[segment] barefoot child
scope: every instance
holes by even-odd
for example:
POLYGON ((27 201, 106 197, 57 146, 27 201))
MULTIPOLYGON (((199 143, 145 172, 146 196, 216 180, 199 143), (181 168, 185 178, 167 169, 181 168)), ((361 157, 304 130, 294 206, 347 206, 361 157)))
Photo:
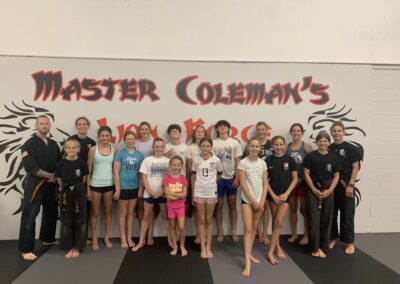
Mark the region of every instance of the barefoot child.
POLYGON ((80 253, 84 248, 86 244, 86 196, 84 184, 88 175, 88 168, 86 162, 78 157, 78 153, 80 150, 80 143, 74 139, 70 139, 65 142, 63 149, 64 153, 64 159, 59 162, 56 167, 55 176, 61 189, 59 202, 60 210, 60 220, 61 224, 60 235, 60 247, 69 251, 64 255, 68 259, 78 257, 80 253))
POLYGON ((275 136, 272 140, 272 144, 274 152, 272 156, 268 157, 266 161, 268 169, 268 174, 270 178, 269 185, 269 193, 267 197, 270 203, 270 206, 273 223, 273 228, 270 247, 267 254, 267 258, 271 264, 276 264, 279 262, 274 258, 274 253, 281 259, 285 259, 286 257, 280 245, 279 238, 282 226, 289 208, 288 199, 289 195, 296 185, 298 180, 297 173, 297 166, 293 158, 285 154, 285 139, 281 136, 275 136))
POLYGON ((134 132, 129 131, 124 134, 124 140, 126 148, 118 152, 117 153, 114 162, 114 177, 116 193, 116 197, 119 199, 118 203, 119 209, 118 220, 120 235, 121 247, 123 248, 134 247, 135 245, 132 239, 134 213, 137 202, 139 187, 139 172, 140 166, 144 159, 143 154, 135 149, 136 136, 134 132))
POLYGON ((145 158, 140 168, 141 179, 144 189, 144 213, 140 229, 140 236, 139 243, 131 249, 133 251, 137 251, 144 246, 146 233, 148 229, 150 218, 152 217, 154 205, 159 204, 169 244, 172 247, 169 230, 169 225, 166 219, 166 200, 164 196, 164 192, 162 185, 163 180, 168 171, 169 159, 164 156, 165 143, 163 139, 159 138, 155 138, 153 144, 153 148, 154 152, 153 156, 145 158))
POLYGON ((211 139, 207 137, 205 137, 200 140, 199 146, 201 151, 201 155, 193 157, 191 185, 193 186, 192 191, 192 199, 194 200, 198 215, 199 221, 199 227, 201 250, 201 258, 211 258, 213 255, 211 248, 213 225, 213 217, 214 211, 217 201, 217 179, 222 175, 222 165, 219 159, 212 154, 212 147, 213 143, 211 139))
POLYGON ((339 180, 339 173, 340 167, 339 162, 334 154, 329 152, 328 147, 330 143, 330 136, 326 131, 320 131, 316 138, 317 150, 312 152, 305 157, 304 164, 304 177, 308 187, 306 194, 307 207, 310 224, 309 243, 311 250, 311 255, 315 257, 325 258, 330 238, 331 227, 333 211, 333 191, 339 180))
POLYGON ((266 198, 268 187, 268 183, 267 168, 266 164, 259 156, 261 149, 261 142, 256 138, 250 139, 246 148, 247 156, 240 161, 238 168, 242 202, 242 214, 244 226, 244 245, 245 267, 242 273, 243 276, 247 278, 250 276, 251 262, 260 263, 260 260, 256 258, 252 255, 252 249, 260 218, 261 215, 264 209, 264 202, 266 202, 266 198))
POLYGON ((172 157, 169 163, 170 169, 169 173, 165 177, 163 183, 164 188, 167 199, 167 206, 168 216, 170 227, 171 241, 173 245, 173 250, 169 253, 172 255, 176 255, 178 250, 177 242, 176 229, 176 223, 178 222, 179 237, 181 253, 182 257, 187 255, 187 251, 185 247, 185 200, 187 193, 187 180, 185 176, 181 174, 182 169, 184 165, 182 158, 177 155, 172 157))

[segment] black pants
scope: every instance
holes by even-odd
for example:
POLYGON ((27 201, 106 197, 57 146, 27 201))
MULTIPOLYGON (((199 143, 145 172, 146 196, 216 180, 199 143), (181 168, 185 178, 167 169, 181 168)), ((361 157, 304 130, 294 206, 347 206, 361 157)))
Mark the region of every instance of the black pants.
POLYGON ((60 205, 60 220, 61 224, 60 239, 60 246, 62 249, 69 250, 75 247, 81 251, 83 250, 86 245, 86 222, 87 210, 84 184, 80 183, 73 185, 63 185, 60 195, 59 203, 60 205))
POLYGON ((334 192, 334 206, 333 219, 331 231, 331 240, 339 238, 341 242, 348 244, 350 243, 354 243, 354 226, 355 204, 355 200, 354 195, 351 197, 346 197, 345 193, 345 189, 339 183, 334 192), (340 211, 340 234, 339 236, 338 223, 338 211, 340 211))
POLYGON ((332 193, 328 198, 322 200, 322 205, 320 210, 318 207, 319 201, 317 197, 316 197, 309 188, 306 192, 307 212, 309 223, 309 243, 311 252, 316 252, 319 248, 326 251, 328 248, 330 237, 332 219, 333 209, 333 204, 334 198, 332 193))
POLYGON ((24 181, 28 183, 24 188, 24 192, 19 237, 19 252, 26 253, 33 252, 35 239, 36 218, 40 210, 40 206, 42 205, 42 218, 39 239, 44 242, 51 243, 55 241, 56 226, 58 215, 56 196, 56 187, 54 183, 49 183, 45 182, 39 189, 35 197, 32 201, 32 203, 29 202, 32 196, 34 189, 34 185, 29 184, 31 182, 29 178, 24 181))

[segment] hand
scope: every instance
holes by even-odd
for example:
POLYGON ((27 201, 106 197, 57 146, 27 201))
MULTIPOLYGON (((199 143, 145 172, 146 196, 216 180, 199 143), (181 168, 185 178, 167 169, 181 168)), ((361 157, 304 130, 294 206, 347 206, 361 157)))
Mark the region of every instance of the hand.
POLYGON ((326 190, 322 192, 321 195, 322 197, 320 198, 324 199, 330 196, 332 192, 331 190, 326 190))
POLYGON ((138 198, 143 198, 144 190, 144 189, 145 188, 141 187, 138 192, 138 198))
POLYGON ((232 185, 233 188, 237 188, 239 186, 239 182, 238 178, 235 178, 232 185))
POLYGON ((173 148, 172 148, 166 152, 165 153, 164 155, 168 158, 172 158, 175 154, 175 152, 173 148))
POLYGON ((54 174, 51 174, 48 178, 47 182, 51 183, 55 183, 56 181, 54 174))
POLYGON ((280 195, 279 194, 279 199, 280 199, 282 203, 286 202, 286 201, 288 197, 289 196, 285 193, 280 195))
POLYGON ((87 190, 86 196, 87 194, 87 200, 90 201, 91 201, 91 192, 89 188, 87 190))
POLYGON ((116 190, 113 196, 114 201, 115 200, 119 200, 120 195, 121 191, 120 190, 116 190))
POLYGON ((281 204, 282 202, 277 195, 273 194, 275 195, 271 195, 272 198, 276 204, 281 204))
POLYGON ((354 189, 351 187, 347 186, 345 192, 345 196, 351 198, 354 196, 354 189))
POLYGON ((320 190, 316 190, 312 192, 314 193, 314 195, 319 199, 321 199, 322 192, 320 190))

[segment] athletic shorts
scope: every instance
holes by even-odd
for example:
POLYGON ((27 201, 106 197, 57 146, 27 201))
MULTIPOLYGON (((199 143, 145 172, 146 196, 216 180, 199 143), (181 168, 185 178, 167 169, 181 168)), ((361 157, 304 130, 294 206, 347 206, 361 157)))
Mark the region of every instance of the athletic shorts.
POLYGON ((217 181, 217 194, 219 198, 223 198, 225 195, 226 194, 228 196, 237 194, 237 188, 233 188, 233 185, 234 179, 221 179, 217 181))
MULTIPOLYGON (((273 202, 274 202, 274 201, 271 195, 269 193, 267 196, 267 200, 273 202)), ((289 203, 289 199, 288 197, 284 203, 289 203)))
POLYGON ((291 196, 296 196, 303 197, 305 196, 306 188, 303 183, 300 183, 297 185, 296 186, 291 193, 291 196))
POLYGON ((155 205, 156 204, 162 204, 166 203, 166 199, 165 197, 161 197, 156 199, 152 197, 147 197, 149 198, 144 198, 144 201, 147 203, 155 205))
POLYGON ((246 204, 251 206, 251 203, 246 202, 244 199, 241 199, 241 204, 246 204))
POLYGON ((185 217, 185 208, 184 203, 181 204, 183 205, 178 207, 172 206, 168 206, 168 202, 167 204, 167 211, 168 219, 174 219, 182 217, 185 217))
POLYGON ((217 202, 217 196, 213 197, 202 197, 194 196, 193 199, 195 203, 204 204, 216 204, 217 202))
POLYGON ((128 200, 137 199, 138 197, 138 190, 140 189, 121 189, 120 194, 120 200, 128 200))
POLYGON ((111 191, 115 191, 115 186, 113 185, 109 186, 104 186, 100 187, 90 186, 91 191, 97 192, 100 193, 106 193, 111 191))

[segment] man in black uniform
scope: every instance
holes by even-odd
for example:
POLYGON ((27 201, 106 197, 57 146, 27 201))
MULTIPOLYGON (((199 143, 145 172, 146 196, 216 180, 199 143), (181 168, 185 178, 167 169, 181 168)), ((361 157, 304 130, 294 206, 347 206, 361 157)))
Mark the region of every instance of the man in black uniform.
POLYGON ((54 175, 57 162, 61 159, 61 154, 58 144, 53 140, 46 138, 51 126, 49 118, 44 115, 40 115, 36 120, 35 128, 36 126, 37 133, 25 142, 21 149, 22 153, 22 160, 24 168, 27 173, 23 183, 24 192, 19 239, 19 250, 25 260, 34 260, 38 257, 33 253, 34 249, 35 235, 35 223, 41 204, 43 208, 40 233, 39 239, 46 245, 54 244, 55 240, 56 224, 58 216, 58 210, 56 198, 56 187, 54 175))

